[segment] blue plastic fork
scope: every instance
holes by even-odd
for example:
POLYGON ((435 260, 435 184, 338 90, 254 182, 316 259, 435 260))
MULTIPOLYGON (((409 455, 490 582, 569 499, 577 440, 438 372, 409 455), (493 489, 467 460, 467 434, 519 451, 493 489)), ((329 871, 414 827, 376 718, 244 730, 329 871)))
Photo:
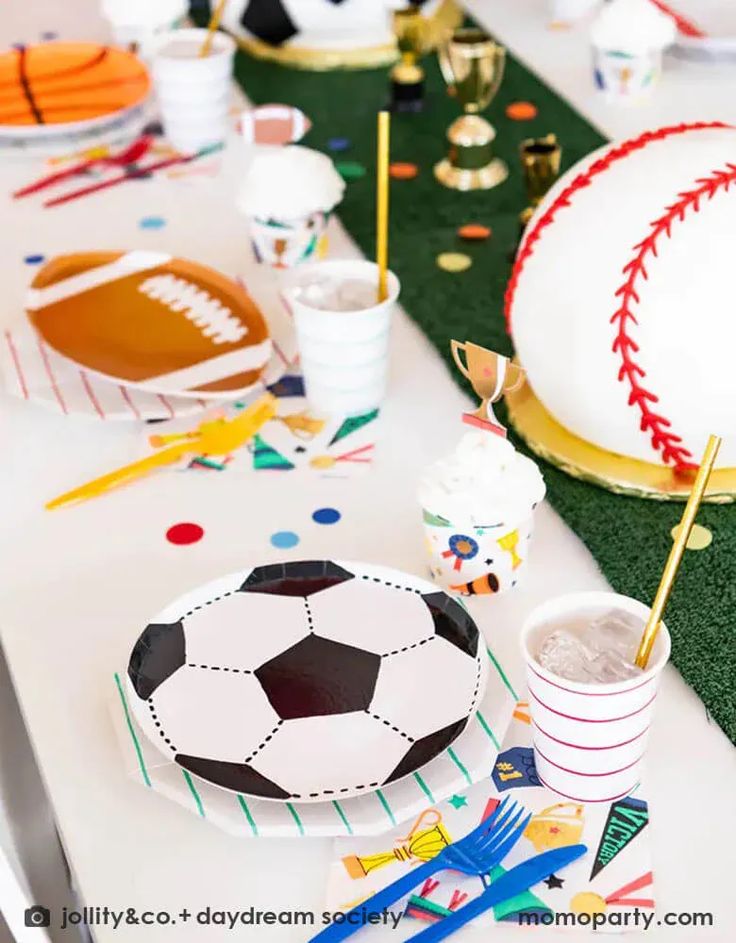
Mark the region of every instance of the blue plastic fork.
POLYGON ((378 914, 422 884, 424 880, 442 870, 454 870, 468 875, 479 876, 487 874, 504 859, 519 839, 532 816, 521 806, 506 797, 496 809, 493 814, 465 837, 446 847, 435 857, 410 871, 399 879, 357 906, 345 916, 344 922, 333 923, 312 938, 311 943, 337 943, 359 930, 369 914, 378 914), (350 921, 354 914, 361 918, 352 925, 350 921))

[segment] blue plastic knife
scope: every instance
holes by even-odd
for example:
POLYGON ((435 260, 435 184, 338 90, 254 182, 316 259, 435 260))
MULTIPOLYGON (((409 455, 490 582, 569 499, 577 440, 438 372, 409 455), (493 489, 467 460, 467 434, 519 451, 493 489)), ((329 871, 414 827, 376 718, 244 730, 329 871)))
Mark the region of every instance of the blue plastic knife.
POLYGON ((411 942, 434 943, 444 939, 498 903, 511 899, 577 859, 587 852, 587 845, 577 844, 547 851, 533 857, 512 868, 499 878, 478 897, 472 900, 451 915, 432 925, 412 937, 411 942))

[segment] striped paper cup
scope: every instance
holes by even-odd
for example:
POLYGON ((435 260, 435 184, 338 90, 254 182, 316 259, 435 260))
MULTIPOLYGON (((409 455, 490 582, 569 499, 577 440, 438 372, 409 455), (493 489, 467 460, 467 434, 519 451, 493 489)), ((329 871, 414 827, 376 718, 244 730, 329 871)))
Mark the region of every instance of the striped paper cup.
POLYGON ((399 279, 389 270, 387 281, 388 296, 384 301, 360 310, 350 311, 334 311, 315 308, 301 299, 299 287, 324 279, 332 281, 361 281, 378 286, 378 266, 368 260, 328 260, 299 266, 286 295, 294 319, 307 400, 315 412, 352 416, 364 414, 380 406, 385 394, 388 373, 390 332, 393 311, 400 289, 399 279))
POLYGON ((540 666, 535 655, 551 624, 559 625, 568 614, 574 620, 586 612, 620 609, 640 618, 644 625, 650 609, 636 600, 615 593, 599 591, 569 594, 548 601, 533 611, 522 628, 521 645, 526 664, 536 769, 542 784, 569 799, 581 802, 610 801, 629 794, 638 783, 661 672, 670 655, 670 635, 662 623, 646 672, 622 682, 600 684, 580 683, 561 678, 540 666))

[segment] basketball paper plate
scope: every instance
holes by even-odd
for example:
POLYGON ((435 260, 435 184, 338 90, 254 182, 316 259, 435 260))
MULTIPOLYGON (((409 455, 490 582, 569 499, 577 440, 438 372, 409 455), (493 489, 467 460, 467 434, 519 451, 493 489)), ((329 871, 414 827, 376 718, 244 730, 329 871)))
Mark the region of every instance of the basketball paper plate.
POLYGON ((19 47, 0 55, 0 137, 44 137, 88 129, 138 107, 150 93, 150 80, 146 68, 134 55, 124 50, 91 43, 52 42, 33 46, 19 47))
POLYGON ((226 790, 270 800, 319 802, 364 794, 409 775, 445 750, 463 731, 483 697, 487 660, 477 627, 465 609, 430 583, 404 573, 368 565, 326 561, 300 561, 257 567, 214 581, 172 603, 149 624, 133 647, 127 674, 129 704, 140 727, 155 746, 184 770, 226 790))
POLYGON ((238 284, 202 265, 157 252, 135 251, 127 253, 97 252, 55 257, 36 274, 25 304, 30 319, 47 345, 82 367, 114 381, 158 393, 203 398, 241 395, 255 384, 270 357, 271 345, 268 328, 258 307, 238 284))

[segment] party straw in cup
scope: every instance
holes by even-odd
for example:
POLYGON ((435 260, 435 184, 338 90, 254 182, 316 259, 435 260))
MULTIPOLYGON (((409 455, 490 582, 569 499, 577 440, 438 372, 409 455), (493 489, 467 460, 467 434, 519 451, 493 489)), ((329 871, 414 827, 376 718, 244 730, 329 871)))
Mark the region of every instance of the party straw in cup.
POLYGON ((219 0, 218 4, 213 12, 207 28, 207 34, 201 47, 199 53, 199 57, 202 58, 209 56, 211 51, 214 34, 218 28, 222 17, 227 0, 219 0))
POLYGON ((663 612, 669 598, 695 518, 703 497, 722 441, 720 436, 710 435, 672 547, 649 615, 635 659, 635 664, 645 670, 661 624, 663 612))
POLYGON ((378 266, 379 279, 378 284, 378 303, 384 302, 387 296, 388 244, 389 197, 389 157, 390 135, 390 113, 386 110, 378 112, 377 173, 376 218, 377 229, 376 242, 376 262, 378 266))

